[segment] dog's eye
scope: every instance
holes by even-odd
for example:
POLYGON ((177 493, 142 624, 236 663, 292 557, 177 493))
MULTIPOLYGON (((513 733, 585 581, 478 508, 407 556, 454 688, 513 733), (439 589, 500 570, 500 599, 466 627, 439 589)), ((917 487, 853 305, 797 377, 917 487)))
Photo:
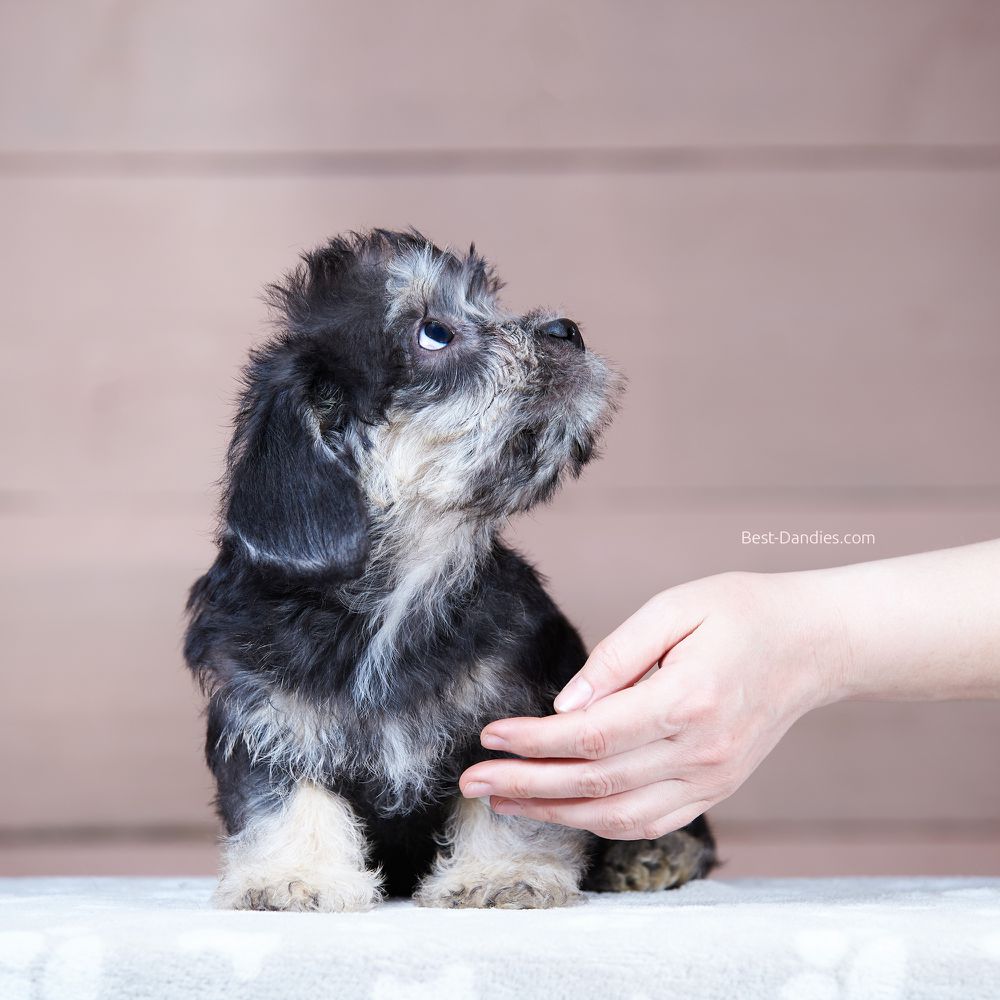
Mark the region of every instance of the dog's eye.
POLYGON ((434 321, 425 321, 419 329, 418 340, 419 346, 427 350, 436 351, 448 346, 454 337, 454 333, 442 324, 434 321))

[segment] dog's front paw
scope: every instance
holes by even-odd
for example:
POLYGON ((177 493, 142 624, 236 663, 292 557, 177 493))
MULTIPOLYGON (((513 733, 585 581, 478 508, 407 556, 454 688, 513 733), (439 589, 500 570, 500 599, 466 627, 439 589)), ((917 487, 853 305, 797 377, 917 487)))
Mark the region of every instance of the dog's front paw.
POLYGON ((462 908, 538 909, 561 907, 585 902, 585 897, 579 892, 575 874, 557 866, 534 866, 530 867, 461 865, 434 873, 423 881, 414 897, 417 905, 429 907, 462 908))
POLYGON ((351 871, 334 878, 320 878, 296 875, 260 877, 240 880, 230 876, 222 877, 213 899, 215 906, 223 909, 289 911, 337 912, 370 910, 380 898, 378 879, 371 873, 351 871))

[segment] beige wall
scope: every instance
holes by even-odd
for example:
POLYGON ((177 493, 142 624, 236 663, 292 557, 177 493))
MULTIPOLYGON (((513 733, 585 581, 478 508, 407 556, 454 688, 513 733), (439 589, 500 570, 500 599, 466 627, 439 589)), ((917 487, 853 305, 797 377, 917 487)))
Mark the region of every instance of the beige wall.
MULTIPOLYGON (((210 789, 200 758, 199 703, 178 656, 185 588, 210 560, 213 499, 238 364, 265 327, 259 291, 304 249, 347 227, 416 225, 439 241, 475 242, 501 265, 513 304, 560 304, 632 381, 602 463, 511 533, 550 578, 555 593, 592 643, 660 587, 728 568, 768 570, 829 565, 1000 535, 1000 6, 971 0, 531 3, 109 2, 0 3, 0 269, 4 285, 0 367, 0 628, 4 637, 0 710, 0 871, 203 871, 212 865, 210 789), (873 532, 874 546, 754 548, 740 544, 743 529, 873 532)), ((730 872, 1000 871, 1000 705, 843 705, 803 720, 751 781, 717 812, 730 872)))

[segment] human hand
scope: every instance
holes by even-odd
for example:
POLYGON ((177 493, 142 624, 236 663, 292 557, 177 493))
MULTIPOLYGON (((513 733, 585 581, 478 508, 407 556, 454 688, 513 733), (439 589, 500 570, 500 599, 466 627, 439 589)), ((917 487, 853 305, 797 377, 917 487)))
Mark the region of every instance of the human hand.
POLYGON ((465 771, 459 784, 466 797, 487 796, 496 813, 523 816, 589 830, 608 839, 653 839, 681 827, 738 789, 796 720, 811 709, 834 699, 847 651, 836 616, 814 592, 806 574, 773 575, 730 573, 677 586, 654 597, 595 648, 587 663, 555 700, 556 715, 543 718, 510 718, 489 724, 480 735, 483 747, 510 752, 521 758, 483 761, 465 771), (640 682, 652 666, 659 669, 640 682))

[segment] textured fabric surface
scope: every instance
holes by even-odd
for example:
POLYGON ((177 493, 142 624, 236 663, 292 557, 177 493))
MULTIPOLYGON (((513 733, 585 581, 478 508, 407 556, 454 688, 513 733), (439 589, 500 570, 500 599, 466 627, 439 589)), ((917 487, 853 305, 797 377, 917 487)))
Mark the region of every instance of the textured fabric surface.
POLYGON ((856 1000, 908 998, 990 1000, 1000 997, 1000 879, 707 880, 665 894, 592 896, 587 905, 559 911, 423 910, 397 900, 363 914, 297 914, 212 911, 208 904, 211 882, 203 879, 0 879, 0 999, 5 1000, 186 1000, 192 998, 362 997, 377 1000, 463 1000, 467 998, 723 998, 727 1000, 856 1000))

